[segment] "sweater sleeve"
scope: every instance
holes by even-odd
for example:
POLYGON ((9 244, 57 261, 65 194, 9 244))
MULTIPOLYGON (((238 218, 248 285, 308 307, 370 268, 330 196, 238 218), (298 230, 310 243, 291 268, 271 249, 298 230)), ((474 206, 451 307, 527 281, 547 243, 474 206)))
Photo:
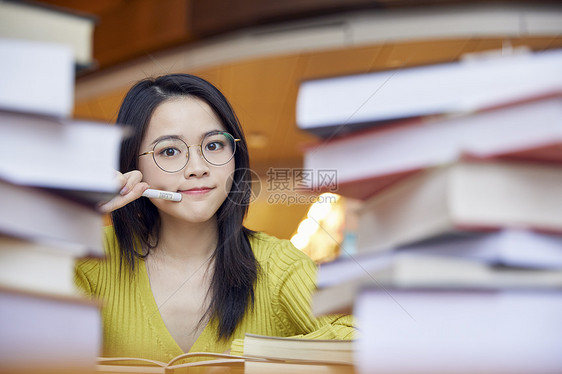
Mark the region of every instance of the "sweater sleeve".
MULTIPOLYGON (((284 337, 307 339, 335 339, 350 340, 355 338, 356 331, 352 315, 328 315, 316 318, 312 315, 311 304, 312 294, 316 288, 316 277, 317 267, 310 258, 289 244, 282 244, 277 248, 275 258, 270 261, 270 266, 268 271, 271 282, 275 314, 279 324, 285 328, 284 337)), ((230 353, 234 355, 243 355, 244 349, 244 338, 232 340, 230 353)))
POLYGON ((294 326, 291 337, 310 339, 353 339, 356 333, 352 316, 348 315, 328 315, 316 318, 312 314, 311 304, 312 294, 316 288, 316 281, 317 267, 310 258, 305 257, 294 263, 284 272, 284 276, 281 279, 278 290, 279 313, 282 319, 286 321, 290 326, 294 326))
POLYGON ((98 262, 97 260, 87 259, 77 261, 75 267, 74 279, 74 283, 77 289, 84 295, 92 298, 96 296, 96 283, 98 272, 99 274, 98 262))

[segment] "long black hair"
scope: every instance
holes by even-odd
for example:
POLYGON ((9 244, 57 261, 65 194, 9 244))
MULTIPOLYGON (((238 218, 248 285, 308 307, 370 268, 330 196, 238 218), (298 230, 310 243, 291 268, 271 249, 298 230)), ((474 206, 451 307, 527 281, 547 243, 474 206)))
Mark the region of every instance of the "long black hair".
MULTIPOLYGON (((231 191, 226 199, 216 213, 218 232, 218 244, 213 255, 215 264, 209 291, 211 297, 209 307, 204 317, 216 318, 218 325, 218 337, 221 339, 230 337, 243 317, 248 307, 254 305, 254 287, 258 274, 259 266, 250 246, 249 237, 253 232, 243 226, 243 220, 247 212, 251 188, 251 182, 247 144, 238 119, 228 101, 216 87, 202 78, 187 74, 172 74, 154 78, 144 79, 133 86, 125 96, 118 115, 117 123, 133 127, 133 135, 123 141, 120 158, 120 171, 123 173, 138 169, 138 158, 140 145, 154 111, 159 105, 167 100, 179 97, 194 97, 205 101, 214 111, 228 132, 239 139, 235 155, 235 169, 231 191)), ((126 266, 133 272, 138 260, 147 256, 158 243, 158 235, 161 222, 157 208, 147 199, 138 199, 125 206, 112 212, 112 219, 121 253, 121 269, 126 266)))

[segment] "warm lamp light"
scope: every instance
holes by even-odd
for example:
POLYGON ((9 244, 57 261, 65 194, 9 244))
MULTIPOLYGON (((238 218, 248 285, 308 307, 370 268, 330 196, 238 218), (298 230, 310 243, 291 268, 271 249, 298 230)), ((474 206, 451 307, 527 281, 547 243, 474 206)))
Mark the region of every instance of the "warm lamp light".
POLYGON ((325 218, 330 212, 331 208, 331 206, 330 202, 321 202, 322 200, 314 203, 310 208, 307 215, 310 218, 318 222, 325 218))
POLYGON ((319 225, 314 219, 310 218, 305 218, 299 225, 297 231, 300 235, 301 234, 308 236, 311 236, 318 229, 319 225))
POLYGON ((302 233, 297 233, 291 238, 291 242, 297 249, 301 250, 305 248, 308 244, 310 238, 308 235, 300 234, 302 233))

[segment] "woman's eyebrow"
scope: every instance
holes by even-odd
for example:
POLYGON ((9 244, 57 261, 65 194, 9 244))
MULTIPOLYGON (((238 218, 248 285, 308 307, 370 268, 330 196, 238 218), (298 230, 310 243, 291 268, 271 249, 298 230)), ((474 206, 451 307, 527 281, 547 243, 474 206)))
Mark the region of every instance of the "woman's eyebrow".
POLYGON ((205 133, 201 136, 201 140, 206 136, 212 134, 220 133, 224 133, 225 131, 221 129, 213 129, 215 130, 211 130, 205 133))
POLYGON ((162 135, 154 140, 153 142, 149 144, 149 146, 153 146, 157 143, 163 140, 173 140, 177 139, 182 140, 184 139, 180 136, 178 135, 162 135))
MULTIPOLYGON (((153 146, 157 143, 163 140, 174 140, 178 139, 184 141, 185 143, 185 141, 182 136, 178 135, 169 134, 167 135, 163 135, 157 138, 151 143, 150 142, 149 146, 153 146)), ((224 130, 220 129, 214 129, 209 131, 208 131, 201 135, 200 137, 200 141, 206 136, 210 134, 221 133, 225 132, 224 130)))

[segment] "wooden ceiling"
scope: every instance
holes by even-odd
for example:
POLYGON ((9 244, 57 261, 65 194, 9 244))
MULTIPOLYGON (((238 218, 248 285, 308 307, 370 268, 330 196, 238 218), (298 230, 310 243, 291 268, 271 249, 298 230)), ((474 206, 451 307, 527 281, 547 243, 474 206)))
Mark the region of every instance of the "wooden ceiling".
MULTIPOLYGON (((178 61, 190 45, 194 48, 238 30, 275 22, 302 19, 313 16, 333 14, 365 8, 405 7, 423 3, 410 1, 332 0, 200 0, 134 0, 100 0, 94 1, 42 0, 47 3, 96 15, 98 20, 94 36, 94 56, 99 65, 96 69, 78 77, 75 116, 114 122, 121 99, 136 78, 122 78, 123 82, 116 84, 116 77, 128 77, 127 72, 138 70, 150 62, 158 75, 173 71, 177 65, 160 63, 177 57, 178 61)), ((458 37, 389 41, 340 47, 329 47, 259 55, 181 69, 181 71, 198 75, 211 81, 229 98, 241 121, 250 144, 252 167, 263 176, 270 167, 302 167, 302 148, 317 139, 297 129, 295 122, 295 107, 299 83, 304 80, 320 77, 367 72, 409 66, 454 61, 466 53, 502 48, 507 40, 513 46, 525 45, 535 50, 562 47, 562 36, 558 35, 478 35, 458 37)), ((306 211, 307 206, 294 206, 278 210, 278 214, 261 219, 262 229, 281 237, 290 237, 298 220, 306 211), (282 225, 283 220, 291 222, 282 225)), ((459 1, 423 1, 426 6, 444 3, 467 3, 459 1)))
MULTIPOLYGON (((104 0, 88 1, 66 0, 38 0, 38 2, 94 16, 97 20, 94 38, 94 55, 98 65, 98 70, 171 47, 200 40, 242 28, 298 19, 365 7, 374 7, 376 3, 370 0, 190 0, 104 0)), ((386 1, 396 5, 405 1, 386 1)))
MULTIPOLYGON (((94 36, 94 56, 98 64, 97 70, 103 69, 152 53, 176 46, 203 40, 207 38, 246 28, 276 23, 298 20, 357 10, 420 6, 426 7, 442 4, 462 4, 468 1, 455 0, 282 0, 126 0, 103 0, 89 1, 67 0, 34 0, 37 2, 94 16, 97 20, 94 36)), ((483 0, 474 0, 471 2, 486 2, 483 0)), ((541 0, 535 2, 550 2, 541 0)))

